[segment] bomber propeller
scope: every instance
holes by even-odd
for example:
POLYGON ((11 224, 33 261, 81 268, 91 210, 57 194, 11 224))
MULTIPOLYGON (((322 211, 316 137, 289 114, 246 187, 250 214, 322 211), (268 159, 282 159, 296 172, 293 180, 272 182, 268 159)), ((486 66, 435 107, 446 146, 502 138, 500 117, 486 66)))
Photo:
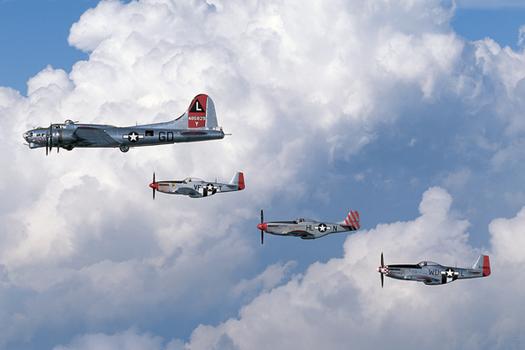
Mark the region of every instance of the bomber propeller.
MULTIPOLYGON (((50 124, 48 132, 46 134, 46 156, 48 155, 51 150, 52 152, 53 144, 53 124, 50 124)), ((59 139, 55 140, 55 142, 57 148, 57 153, 59 153, 60 146, 59 139)))
POLYGON ((52 124, 50 124, 49 130, 46 134, 46 156, 48 155, 50 150, 51 150, 52 144, 52 124))

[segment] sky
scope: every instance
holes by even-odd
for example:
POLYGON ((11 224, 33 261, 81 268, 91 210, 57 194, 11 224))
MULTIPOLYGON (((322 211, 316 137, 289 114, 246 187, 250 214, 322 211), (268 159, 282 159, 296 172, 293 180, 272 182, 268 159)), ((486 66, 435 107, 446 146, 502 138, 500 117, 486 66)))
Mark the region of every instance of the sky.
POLYGON ((523 48, 525 8, 519 1, 331 1, 201 1, 151 0, 130 1, 0 0, 0 126, 6 133, 1 151, 0 216, 0 349, 82 349, 376 349, 387 341, 393 349, 519 349, 524 347, 522 300, 525 296, 522 273, 525 215, 524 163, 525 55, 523 48), (183 113, 194 94, 206 91, 215 101, 219 123, 232 135, 220 141, 136 149, 124 154, 116 149, 81 149, 49 155, 26 148, 20 135, 31 127, 67 119, 121 125, 169 120, 183 113), (471 266, 480 253, 491 255, 493 274, 487 278, 434 287, 387 279, 382 290, 376 268, 382 251, 387 263, 412 263, 431 259, 448 265, 471 266), (311 217, 329 221, 342 221, 349 209, 360 210, 362 228, 358 233, 334 235, 311 241, 267 235, 261 248, 256 228, 260 207, 268 220, 311 217), (246 172, 246 191, 198 200, 159 195, 153 203, 148 186, 153 170, 162 180, 193 176, 229 180, 238 169, 246 172))

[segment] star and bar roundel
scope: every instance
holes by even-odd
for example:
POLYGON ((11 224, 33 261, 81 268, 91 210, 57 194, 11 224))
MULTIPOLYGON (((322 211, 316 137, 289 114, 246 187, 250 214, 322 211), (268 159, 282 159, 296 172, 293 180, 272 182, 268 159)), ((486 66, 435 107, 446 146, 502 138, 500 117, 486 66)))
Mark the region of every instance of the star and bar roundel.
POLYGON ((131 132, 122 136, 122 138, 127 140, 130 142, 135 143, 139 141, 140 139, 144 138, 144 135, 141 135, 134 131, 131 131, 131 132))
POLYGON ((442 284, 445 284, 450 280, 454 281, 455 280, 458 278, 459 274, 458 272, 453 270, 452 268, 448 268, 447 270, 443 271, 441 271, 442 284))
POLYGON ((210 183, 209 183, 201 188, 203 193, 202 192, 203 197, 204 197, 215 194, 217 191, 217 187, 210 183))
POLYGON ((318 231, 322 233, 322 232, 326 232, 329 228, 326 224, 322 223, 320 223, 316 228, 318 231))

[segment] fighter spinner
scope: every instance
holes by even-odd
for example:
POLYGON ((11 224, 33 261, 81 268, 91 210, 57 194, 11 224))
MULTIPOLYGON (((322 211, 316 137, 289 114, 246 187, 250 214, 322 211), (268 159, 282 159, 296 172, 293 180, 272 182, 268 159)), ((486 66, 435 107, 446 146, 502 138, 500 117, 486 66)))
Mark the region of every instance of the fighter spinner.
POLYGON ((153 173, 153 180, 148 186, 153 189, 153 198, 154 200, 156 191, 171 194, 185 195, 191 198, 201 198, 213 195, 217 193, 243 190, 245 186, 244 174, 241 172, 237 172, 229 183, 223 183, 207 181, 193 177, 188 177, 184 180, 166 181, 156 181, 155 177, 155 173, 153 173))
POLYGON ((427 285, 442 285, 460 279, 468 279, 473 278, 486 277, 491 274, 490 261, 489 256, 485 255, 480 255, 472 268, 461 268, 444 266, 434 262, 428 261, 423 261, 416 264, 406 264, 384 265, 383 253, 381 253, 381 264, 377 269, 380 274, 382 288, 384 283, 384 276, 397 279, 422 282, 427 285))
POLYGON ((299 218, 292 221, 280 221, 264 222, 264 213, 261 208, 260 217, 260 222, 257 226, 261 233, 261 244, 264 244, 264 232, 276 235, 287 236, 297 236, 303 239, 316 239, 331 234, 339 232, 354 231, 360 229, 360 217, 358 211, 350 211, 344 221, 337 223, 326 223, 311 219, 299 218))
POLYGON ((46 156, 53 147, 57 147, 57 154, 60 148, 68 150, 81 147, 97 147, 112 148, 119 147, 122 152, 126 152, 132 147, 146 146, 184 142, 191 142, 218 139, 222 139, 225 135, 222 129, 218 126, 214 103, 210 97, 205 94, 199 94, 193 98, 187 111, 178 118, 172 121, 159 123, 124 127, 117 127, 108 125, 92 124, 81 124, 68 120, 61 124, 52 124, 47 128, 38 128, 25 132, 23 136, 30 149, 46 147, 46 156))

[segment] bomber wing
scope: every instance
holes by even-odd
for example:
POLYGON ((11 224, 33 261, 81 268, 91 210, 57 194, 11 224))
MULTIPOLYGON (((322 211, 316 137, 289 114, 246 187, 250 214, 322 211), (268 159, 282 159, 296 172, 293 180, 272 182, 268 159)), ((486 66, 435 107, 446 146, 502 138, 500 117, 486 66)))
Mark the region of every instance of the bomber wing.
POLYGON ((99 128, 91 127, 80 126, 75 130, 74 135, 79 139, 78 142, 83 145, 95 145, 102 146, 100 145, 109 146, 117 146, 120 144, 106 133, 103 129, 99 128))

